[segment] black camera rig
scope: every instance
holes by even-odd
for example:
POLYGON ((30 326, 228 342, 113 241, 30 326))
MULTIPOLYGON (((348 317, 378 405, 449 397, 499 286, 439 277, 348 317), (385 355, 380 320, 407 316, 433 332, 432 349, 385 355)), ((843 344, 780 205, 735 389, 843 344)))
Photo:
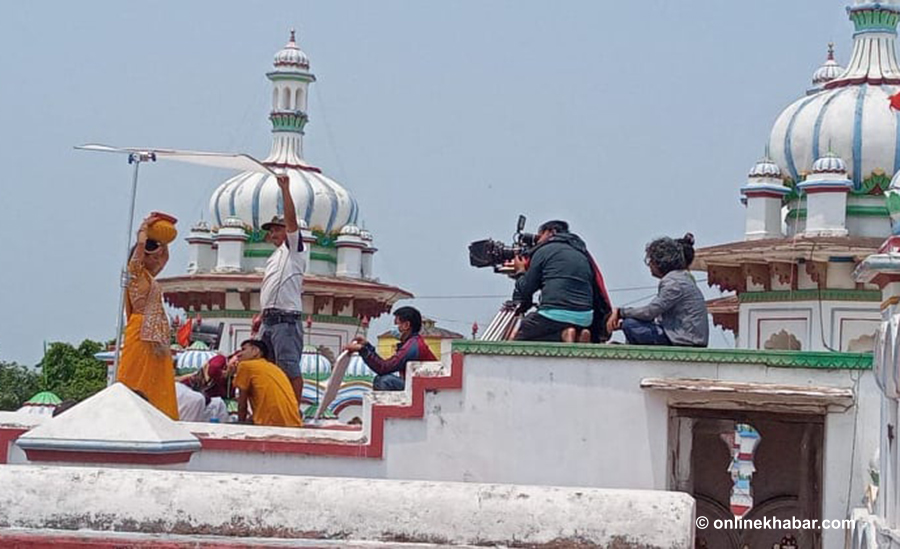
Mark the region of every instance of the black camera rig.
POLYGON ((493 267, 494 272, 510 275, 514 272, 510 262, 517 256, 528 257, 533 249, 537 244, 537 235, 530 233, 524 232, 526 220, 525 216, 519 215, 515 234, 511 245, 494 239, 485 239, 473 242, 469 246, 469 253, 470 265, 477 268, 493 267))

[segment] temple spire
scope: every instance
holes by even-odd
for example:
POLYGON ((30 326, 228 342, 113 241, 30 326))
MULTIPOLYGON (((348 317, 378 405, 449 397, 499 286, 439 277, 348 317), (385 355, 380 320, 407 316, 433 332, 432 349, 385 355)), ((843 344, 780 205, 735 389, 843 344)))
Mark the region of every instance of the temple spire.
POLYGON ((274 70, 266 75, 273 85, 272 98, 272 108, 269 118, 272 124, 273 140, 272 148, 266 161, 277 165, 292 166, 302 166, 304 129, 308 121, 307 109, 308 87, 316 78, 309 70, 310 63, 307 55, 296 45, 296 30, 291 27, 289 42, 276 53, 274 60, 274 70))
MULTIPOLYGON (((849 17, 855 25, 854 45, 850 63, 840 76, 824 84, 825 89, 830 89, 866 83, 871 85, 900 84, 900 65, 897 61, 895 47, 898 21, 900 21, 900 8, 894 4, 871 3, 859 3, 847 9, 849 17)), ((829 47, 829 59, 832 54, 829 47)))

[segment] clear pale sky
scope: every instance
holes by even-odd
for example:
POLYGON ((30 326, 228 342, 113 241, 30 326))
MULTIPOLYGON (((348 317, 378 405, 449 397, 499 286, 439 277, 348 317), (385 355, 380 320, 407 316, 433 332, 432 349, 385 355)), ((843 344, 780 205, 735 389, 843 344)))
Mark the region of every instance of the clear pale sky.
MULTIPOLYGON (((852 28, 841 3, 808 0, 581 2, 487 1, 419 2, 409 0, 357 2, 20 2, 7 5, 0 21, 0 186, 4 206, 0 221, 0 359, 32 364, 40 359, 43 341, 113 338, 119 273, 123 261, 131 170, 122 157, 74 151, 71 146, 85 142, 243 152, 265 157, 270 143, 268 69, 294 26, 315 74, 305 143, 306 159, 349 188, 361 205, 361 221, 376 235, 376 275, 423 297, 412 302, 442 326, 467 334, 474 320, 484 329, 502 299, 438 299, 434 296, 507 295, 510 281, 467 265, 467 242, 488 236, 509 239, 519 212, 528 215, 530 229, 550 218, 566 218, 593 250, 611 288, 651 287, 612 293, 617 305, 653 294, 655 282, 642 262, 644 244, 655 236, 694 233, 700 246, 742 239, 743 215, 738 192, 750 167, 762 154, 771 124, 782 108, 803 94, 832 40, 842 66, 849 57, 852 28)), ((230 173, 162 162, 142 167, 136 213, 163 210, 179 217, 182 234, 206 211, 210 194, 230 173)), ((178 240, 164 275, 183 274, 187 261, 187 244, 178 240)), ((712 346, 726 346, 728 336, 712 335, 712 346)))

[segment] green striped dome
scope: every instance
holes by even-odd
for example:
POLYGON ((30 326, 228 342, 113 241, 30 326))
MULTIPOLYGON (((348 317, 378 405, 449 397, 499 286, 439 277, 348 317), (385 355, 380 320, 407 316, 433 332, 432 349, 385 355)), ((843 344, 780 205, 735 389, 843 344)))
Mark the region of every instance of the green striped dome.
POLYGON ((39 392, 26 402, 25 405, 42 406, 55 406, 61 403, 62 401, 57 395, 49 391, 42 392, 39 392))

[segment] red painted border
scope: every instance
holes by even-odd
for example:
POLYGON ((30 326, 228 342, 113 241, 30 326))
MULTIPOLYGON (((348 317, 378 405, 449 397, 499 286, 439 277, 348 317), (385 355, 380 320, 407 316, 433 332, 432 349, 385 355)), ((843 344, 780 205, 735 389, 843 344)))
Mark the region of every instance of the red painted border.
POLYGON ((803 188, 803 190, 807 195, 812 194, 835 193, 850 193, 850 187, 841 187, 835 186, 819 187, 811 186, 806 188, 803 188))
POLYGON ((0 429, 0 464, 8 464, 9 444, 11 443, 29 430, 27 429, 11 428, 9 429, 0 429))
POLYGON ((424 404, 426 392, 434 390, 450 390, 462 388, 464 354, 454 352, 451 356, 451 370, 449 376, 432 377, 428 376, 412 376, 412 403, 406 406, 374 404, 372 408, 370 440, 363 442, 322 442, 267 439, 225 439, 199 435, 204 450, 232 451, 239 452, 298 454, 312 455, 379 458, 383 457, 384 435, 384 424, 387 419, 398 418, 424 418, 424 404))
POLYGON ((337 414, 347 408, 347 407, 355 405, 360 406, 363 402, 363 398, 349 398, 341 402, 332 409, 332 413, 337 414))
POLYGON ((878 249, 878 253, 885 253, 897 251, 900 247, 900 236, 892 235, 886 239, 878 249))
MULTIPOLYGON (((197 434, 204 450, 243 452, 379 458, 383 457, 384 447, 384 425, 386 420, 397 418, 424 418, 426 392, 438 390, 457 390, 462 388, 464 354, 452 353, 450 376, 412 376, 412 402, 408 405, 396 405, 374 404, 372 408, 370 439, 359 442, 287 440, 283 439, 238 439, 218 438, 205 434, 197 434)), ((58 461, 96 463, 164 464, 187 462, 190 458, 191 452, 168 454, 130 454, 106 452, 66 452, 42 450, 27 450, 26 455, 30 461, 58 461)), ((8 462, 8 444, 23 434, 29 429, 0 429, 0 465, 8 462)), ((344 429, 335 429, 344 431, 360 429, 354 426, 344 429)))
POLYGON ((189 461, 193 451, 160 454, 80 451, 66 451, 29 449, 24 451, 29 461, 40 462, 98 463, 151 464, 155 465, 185 463, 189 461))
POLYGON ((744 192, 744 195, 748 198, 769 198, 782 199, 785 193, 780 193, 776 191, 764 191, 766 190, 753 191, 749 190, 744 192))
POLYGON ((900 275, 896 274, 882 273, 873 277, 871 281, 874 284, 878 286, 882 289, 886 286, 891 283, 900 281, 900 275))

